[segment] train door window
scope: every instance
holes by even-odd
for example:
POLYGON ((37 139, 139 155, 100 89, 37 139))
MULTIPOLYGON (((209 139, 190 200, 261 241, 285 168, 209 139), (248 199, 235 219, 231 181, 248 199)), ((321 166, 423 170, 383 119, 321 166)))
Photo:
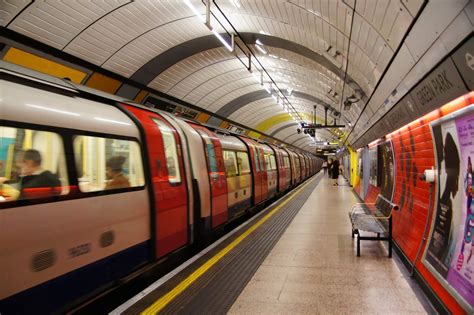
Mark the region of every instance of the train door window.
POLYGON ((249 163, 248 154, 245 152, 237 152, 237 159, 239 170, 239 174, 242 175, 250 174, 250 167, 249 163))
POLYGON ((238 168, 237 167, 237 162, 236 155, 234 151, 230 151, 224 150, 223 153, 225 164, 226 176, 229 177, 236 176, 238 168))
POLYGON ((90 192, 144 186, 144 178, 143 167, 139 144, 134 141, 81 135, 74 138, 74 153, 78 175, 79 189, 83 192, 90 192))
POLYGON ((290 168, 290 163, 289 158, 288 156, 284 156, 284 167, 286 168, 290 168))
POLYGON ((259 154, 260 170, 263 171, 265 170, 265 165, 264 163, 265 161, 263 153, 261 156, 260 152, 261 153, 259 148, 257 148, 257 151, 259 154))
POLYGON ((270 159, 268 154, 263 155, 265 156, 266 168, 267 171, 271 170, 271 166, 270 159))
POLYGON ((68 194, 69 188, 63 142, 59 134, 52 132, 0 126, 0 202, 4 202, 13 201, 21 199, 34 199, 68 194))
POLYGON ((255 162, 256 170, 258 173, 260 170, 260 159, 258 151, 255 146, 250 146, 252 150, 253 154, 255 158, 255 162))
POLYGON ((207 159, 210 175, 213 178, 218 177, 218 168, 216 155, 214 145, 211 140, 207 134, 200 130, 198 130, 198 132, 201 136, 204 142, 205 146, 205 151, 207 159))
POLYGON ((174 135, 173 130, 161 120, 153 119, 153 120, 158 126, 160 130, 162 135, 167 168, 168 174, 168 179, 170 183, 176 184, 181 182, 181 179, 177 147, 176 141, 174 135))
POLYGON ((275 170, 277 169, 276 164, 275 156, 274 155, 270 155, 269 158, 270 160, 271 170, 275 170))

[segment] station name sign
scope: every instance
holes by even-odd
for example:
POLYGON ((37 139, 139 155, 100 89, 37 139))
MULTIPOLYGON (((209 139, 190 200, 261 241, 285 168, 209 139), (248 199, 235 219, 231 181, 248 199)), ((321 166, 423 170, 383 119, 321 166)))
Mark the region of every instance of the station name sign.
POLYGON ((443 62, 422 81, 414 89, 410 94, 421 112, 417 114, 423 114, 439 107, 459 96, 467 92, 466 86, 465 85, 451 58, 448 58, 443 62))

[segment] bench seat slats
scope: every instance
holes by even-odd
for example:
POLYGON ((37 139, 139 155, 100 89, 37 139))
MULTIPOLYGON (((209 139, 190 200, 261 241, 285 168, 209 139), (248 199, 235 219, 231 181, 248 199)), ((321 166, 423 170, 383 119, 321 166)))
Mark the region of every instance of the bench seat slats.
POLYGON ((360 240, 385 240, 389 242, 389 257, 391 257, 392 251, 392 210, 398 210, 398 206, 379 194, 375 203, 358 203, 354 205, 349 212, 349 216, 352 226, 352 238, 357 233, 357 256, 360 256, 360 240), (361 236, 359 231, 363 231, 377 233, 377 237, 367 236, 361 236), (381 238, 380 234, 386 235, 381 238))

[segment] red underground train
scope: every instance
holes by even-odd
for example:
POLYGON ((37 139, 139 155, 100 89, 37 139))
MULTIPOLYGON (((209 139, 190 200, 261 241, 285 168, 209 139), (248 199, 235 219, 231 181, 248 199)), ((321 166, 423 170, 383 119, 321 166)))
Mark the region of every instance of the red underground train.
POLYGON ((307 153, 262 143, 247 137, 218 130, 176 117, 164 112, 128 102, 124 100, 50 77, 21 73, 16 69, 4 70, 2 81, 0 140, 0 251, 0 313, 52 312, 63 311, 85 297, 102 291, 128 275, 195 243, 208 236, 251 209, 285 193, 320 170, 323 161, 307 153))

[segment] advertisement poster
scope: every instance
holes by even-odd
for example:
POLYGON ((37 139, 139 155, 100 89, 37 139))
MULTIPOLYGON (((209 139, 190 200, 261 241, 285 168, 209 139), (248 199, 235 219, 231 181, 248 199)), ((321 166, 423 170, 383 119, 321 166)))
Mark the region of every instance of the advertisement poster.
POLYGON ((378 146, 379 149, 381 165, 379 165, 381 194, 387 199, 392 200, 393 195, 394 181, 395 176, 394 153, 391 140, 384 143, 378 146))
POLYGON ((374 147, 369 149, 370 165, 370 173, 369 182, 372 186, 377 187, 377 172, 378 168, 377 154, 377 148, 376 146, 374 147))
POLYGON ((432 133, 435 146, 435 151, 437 163, 437 192, 434 222, 425 256, 425 263, 431 266, 448 289, 462 299, 463 304, 471 310, 474 308, 474 278, 473 235, 474 231, 473 178, 472 162, 474 162, 474 105, 460 111, 451 117, 432 124, 432 133))

